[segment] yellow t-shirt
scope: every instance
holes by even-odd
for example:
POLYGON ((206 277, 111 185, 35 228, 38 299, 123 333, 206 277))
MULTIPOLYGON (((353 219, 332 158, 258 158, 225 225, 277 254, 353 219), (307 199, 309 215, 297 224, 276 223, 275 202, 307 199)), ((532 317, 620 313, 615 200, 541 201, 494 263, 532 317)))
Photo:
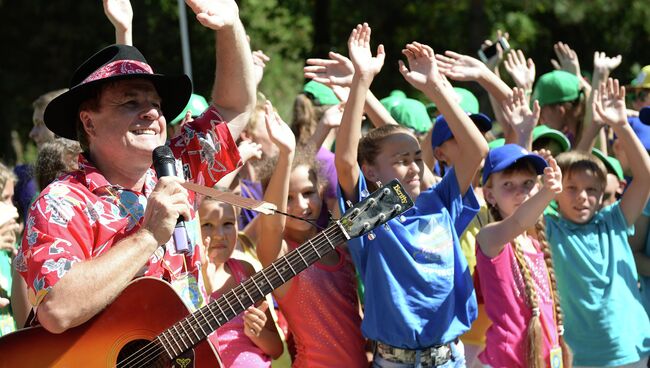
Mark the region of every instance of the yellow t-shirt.
MULTIPOLYGON (((489 219, 488 216, 489 212, 486 203, 482 202, 479 212, 470 223, 463 234, 461 235, 460 242, 461 249, 467 260, 471 274, 473 275, 476 267, 476 236, 482 227, 488 224, 489 219)), ((481 346, 485 346, 485 334, 491 323, 485 311, 483 304, 478 304, 478 318, 473 323, 469 331, 468 331, 460 337, 464 344, 469 344, 481 346)))

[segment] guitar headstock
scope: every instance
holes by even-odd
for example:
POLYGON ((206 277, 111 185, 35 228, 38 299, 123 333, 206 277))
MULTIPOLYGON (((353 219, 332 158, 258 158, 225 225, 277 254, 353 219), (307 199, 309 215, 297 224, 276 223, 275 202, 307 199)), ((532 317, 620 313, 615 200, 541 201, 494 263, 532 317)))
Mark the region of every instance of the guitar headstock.
POLYGON ((398 180, 394 179, 369 195, 369 196, 352 207, 348 209, 339 221, 345 230, 347 234, 350 238, 361 236, 401 214, 413 206, 413 202, 398 180))

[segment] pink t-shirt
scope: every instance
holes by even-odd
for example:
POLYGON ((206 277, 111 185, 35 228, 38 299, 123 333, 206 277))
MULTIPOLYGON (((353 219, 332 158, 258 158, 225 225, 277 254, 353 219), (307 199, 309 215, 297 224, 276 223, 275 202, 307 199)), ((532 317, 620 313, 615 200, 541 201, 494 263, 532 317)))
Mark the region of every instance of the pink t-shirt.
MULTIPOLYGON (((361 321, 358 308, 357 286, 354 268, 348 253, 337 249, 340 261, 336 266, 327 266, 316 263, 294 277, 289 292, 282 298, 277 300, 280 308, 288 323, 289 328, 295 338, 296 354, 292 367, 328 368, 333 367, 367 367, 368 363, 365 353, 365 342, 360 329, 361 321)), ((290 244, 294 249, 296 244, 290 244)))
MULTIPOLYGON (((266 368, 271 367, 271 363, 270 359, 244 332, 244 311, 232 320, 217 329, 216 333, 212 333, 208 338, 210 343, 218 350, 221 360, 225 367, 234 368, 266 368)), ((237 283, 240 283, 248 277, 242 264, 238 260, 231 258, 226 263, 237 283)), ((218 299, 222 294, 215 292, 210 295, 210 301, 218 299)))
MULTIPOLYGON (((525 368, 528 324, 532 315, 532 308, 528 305, 523 277, 516 260, 512 243, 507 243, 499 255, 491 259, 482 252, 477 243, 477 267, 479 274, 480 285, 485 303, 485 310, 492 323, 486 333, 486 346, 479 356, 481 362, 495 368, 502 367, 514 368, 519 367, 525 368)), ((543 345, 542 350, 545 361, 549 363, 549 357, 552 346, 557 345, 557 329, 554 320, 554 305, 550 290, 547 267, 537 241, 531 238, 538 252, 534 253, 524 252, 524 257, 533 276, 533 280, 537 291, 542 325, 543 345)))

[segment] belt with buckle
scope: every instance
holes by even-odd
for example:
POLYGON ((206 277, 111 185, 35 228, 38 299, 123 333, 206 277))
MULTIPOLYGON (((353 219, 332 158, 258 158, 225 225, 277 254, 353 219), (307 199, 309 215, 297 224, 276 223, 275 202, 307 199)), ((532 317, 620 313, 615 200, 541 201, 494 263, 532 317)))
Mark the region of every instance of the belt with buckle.
MULTIPOLYGON (((416 355, 418 350, 414 350, 398 348, 376 341, 376 351, 379 356, 388 361, 396 363, 412 364, 416 364, 416 355)), ((444 364, 451 360, 451 349, 450 344, 446 344, 442 345, 436 345, 420 350, 419 349, 421 358, 420 363, 425 366, 436 367, 444 364)))

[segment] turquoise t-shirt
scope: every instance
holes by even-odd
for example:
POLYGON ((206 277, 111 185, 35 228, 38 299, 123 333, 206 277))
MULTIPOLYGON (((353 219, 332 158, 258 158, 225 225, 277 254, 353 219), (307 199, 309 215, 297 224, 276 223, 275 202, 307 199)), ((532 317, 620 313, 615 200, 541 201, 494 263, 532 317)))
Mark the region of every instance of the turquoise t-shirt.
MULTIPOLYGON (((477 304, 471 276, 466 260, 461 251, 458 237, 480 209, 472 188, 464 196, 460 192, 453 168, 445 176, 442 181, 418 195, 413 207, 400 216, 373 230, 372 234, 348 240, 348 248, 359 273, 365 285, 365 306, 362 330, 367 338, 397 347, 409 349, 422 349, 438 344, 449 343, 468 330, 477 315, 477 304)), ((360 174, 358 186, 358 201, 369 195, 365 178, 360 174)), ((344 212, 347 208, 339 188, 340 207, 344 212)))
MULTIPOLYGON (((650 277, 646 276, 640 275, 639 279, 640 285, 641 301, 648 315, 650 316, 650 277)), ((646 238, 645 255, 650 257, 650 231, 649 231, 646 238)), ((650 217, 650 200, 643 211, 643 215, 650 217)))
POLYGON ((545 215, 548 240, 553 252, 553 259, 561 305, 565 315, 565 339, 574 352, 574 365, 585 366, 609 366, 633 363, 650 354, 650 321, 640 301, 640 295, 637 285, 638 276, 632 252, 628 242, 628 236, 634 234, 634 227, 627 224, 620 207, 620 201, 599 211, 587 224, 575 224, 559 216, 545 215))

